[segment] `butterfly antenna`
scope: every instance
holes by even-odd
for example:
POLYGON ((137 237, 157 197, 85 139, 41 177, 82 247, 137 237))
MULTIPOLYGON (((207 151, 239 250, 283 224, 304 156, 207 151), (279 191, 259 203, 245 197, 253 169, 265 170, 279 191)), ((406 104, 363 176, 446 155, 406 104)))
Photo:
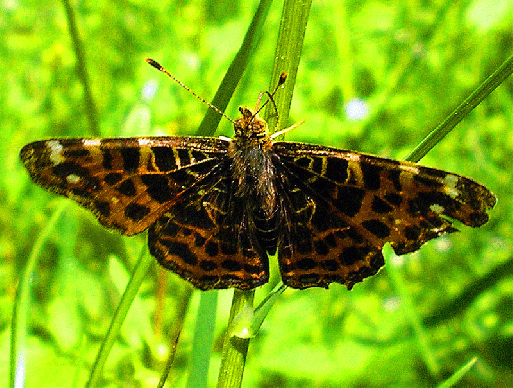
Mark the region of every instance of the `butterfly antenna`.
MULTIPOLYGON (((266 92, 269 98, 263 105, 264 107, 270 100, 273 106, 278 117, 278 110, 274 98, 273 98, 279 87, 283 85, 287 77, 287 73, 282 73, 274 90, 270 93, 266 92)), ((274 131, 270 136, 271 139, 274 139, 285 134, 304 123, 303 121, 296 123, 291 126, 280 131, 276 131, 278 127, 279 121, 278 119, 275 126, 274 131)))
MULTIPOLYGON (((278 115, 278 111, 277 106, 273 97, 281 86, 283 85, 287 77, 287 73, 282 73, 279 79, 277 84, 272 92, 267 91, 263 92, 263 94, 267 94, 268 98, 256 111, 255 115, 259 113, 266 105, 269 101, 271 102, 273 106, 276 113, 278 115)), ((258 106, 262 97, 262 93, 261 93, 258 99, 257 104, 257 108, 258 106)))
POLYGON ((170 78, 187 91, 199 100, 218 113, 230 121, 230 122, 235 123, 234 121, 218 108, 198 95, 182 82, 170 73, 159 63, 152 59, 146 57, 146 62, 158 70, 166 74, 170 78))

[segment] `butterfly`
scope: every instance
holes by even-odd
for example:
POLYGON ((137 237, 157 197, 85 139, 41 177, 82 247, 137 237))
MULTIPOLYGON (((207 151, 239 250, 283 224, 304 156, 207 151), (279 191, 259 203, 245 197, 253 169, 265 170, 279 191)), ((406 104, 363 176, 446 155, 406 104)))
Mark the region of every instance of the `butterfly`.
POLYGON ((148 249, 161 265, 203 290, 235 287, 245 291, 264 284, 269 280, 269 255, 277 254, 282 281, 292 288, 325 287, 334 282, 344 284, 348 288, 377 272, 384 264, 382 249, 386 242, 400 255, 416 251, 424 243, 443 234, 457 231, 449 217, 471 227, 479 227, 488 221, 488 212, 495 204, 496 198, 487 188, 468 178, 440 170, 351 151, 311 144, 274 140, 277 134, 269 134, 266 122, 255 111, 240 106, 241 117, 234 122, 234 139, 206 137, 147 137, 96 139, 53 139, 33 142, 23 147, 20 156, 33 181, 47 190, 71 198, 92 212, 102 225, 130 236, 148 230, 148 249))

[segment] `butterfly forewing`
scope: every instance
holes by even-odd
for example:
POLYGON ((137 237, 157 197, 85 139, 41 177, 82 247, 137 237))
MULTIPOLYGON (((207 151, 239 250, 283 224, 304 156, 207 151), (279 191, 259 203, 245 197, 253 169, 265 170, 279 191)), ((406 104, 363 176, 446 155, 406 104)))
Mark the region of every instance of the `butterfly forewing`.
POLYGON ((237 287, 241 289, 253 288, 268 281, 268 257, 259 246, 255 233, 244 220, 243 203, 233 195, 234 190, 229 161, 226 156, 227 141, 211 138, 187 137, 165 137, 161 138, 87 139, 69 139, 40 141, 29 144, 22 149, 21 158, 34 181, 49 190, 73 199, 92 211, 104 226, 116 229, 130 236, 149 228, 149 250, 163 266, 175 272, 201 289, 237 287))
POLYGON ((208 174, 226 153, 227 141, 207 138, 194 138, 164 137, 159 138, 89 139, 56 139, 36 142, 26 145, 21 152, 21 158, 34 181, 49 190, 73 199, 92 211, 104 226, 120 230, 124 234, 131 235, 139 233, 152 225, 169 206, 179 198, 181 193, 208 174))

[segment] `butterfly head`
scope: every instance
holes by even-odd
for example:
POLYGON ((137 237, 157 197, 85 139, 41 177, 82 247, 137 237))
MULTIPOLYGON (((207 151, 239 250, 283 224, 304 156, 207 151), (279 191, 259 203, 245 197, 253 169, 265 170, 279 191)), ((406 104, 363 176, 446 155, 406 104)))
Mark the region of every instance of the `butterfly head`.
POLYGON ((270 141, 270 137, 268 133, 268 129, 267 123, 249 108, 240 106, 239 110, 243 116, 234 122, 235 140, 240 146, 249 146, 259 144, 265 144, 270 141))

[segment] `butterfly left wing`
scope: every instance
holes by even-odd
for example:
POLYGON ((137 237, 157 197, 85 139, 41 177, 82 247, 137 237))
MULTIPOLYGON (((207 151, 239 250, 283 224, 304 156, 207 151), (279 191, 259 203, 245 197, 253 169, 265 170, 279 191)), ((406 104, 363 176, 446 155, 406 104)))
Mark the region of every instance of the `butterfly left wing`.
POLYGON ((226 153, 228 142, 214 138, 190 137, 155 137, 150 138, 76 139, 54 139, 30 143, 21 150, 20 156, 33 181, 48 190, 68 197, 76 201, 93 212, 103 226, 118 230, 127 235, 140 233, 156 221, 165 210, 171 206, 176 199, 177 195, 208 175, 226 153))
POLYGON ((316 286, 326 287, 330 282, 344 283, 350 288, 353 284, 377 272, 383 261, 381 249, 389 241, 397 254, 403 254, 417 250, 424 243, 442 234, 456 231, 448 217, 454 218, 469 226, 476 227, 483 225, 488 219, 487 211, 494 206, 496 198, 487 188, 469 179, 446 172, 413 164, 358 153, 303 143, 275 142, 272 147, 277 156, 276 163, 281 164, 285 182, 289 185, 288 204, 284 205, 291 221, 279 245, 280 265, 285 283, 297 288, 316 286))

